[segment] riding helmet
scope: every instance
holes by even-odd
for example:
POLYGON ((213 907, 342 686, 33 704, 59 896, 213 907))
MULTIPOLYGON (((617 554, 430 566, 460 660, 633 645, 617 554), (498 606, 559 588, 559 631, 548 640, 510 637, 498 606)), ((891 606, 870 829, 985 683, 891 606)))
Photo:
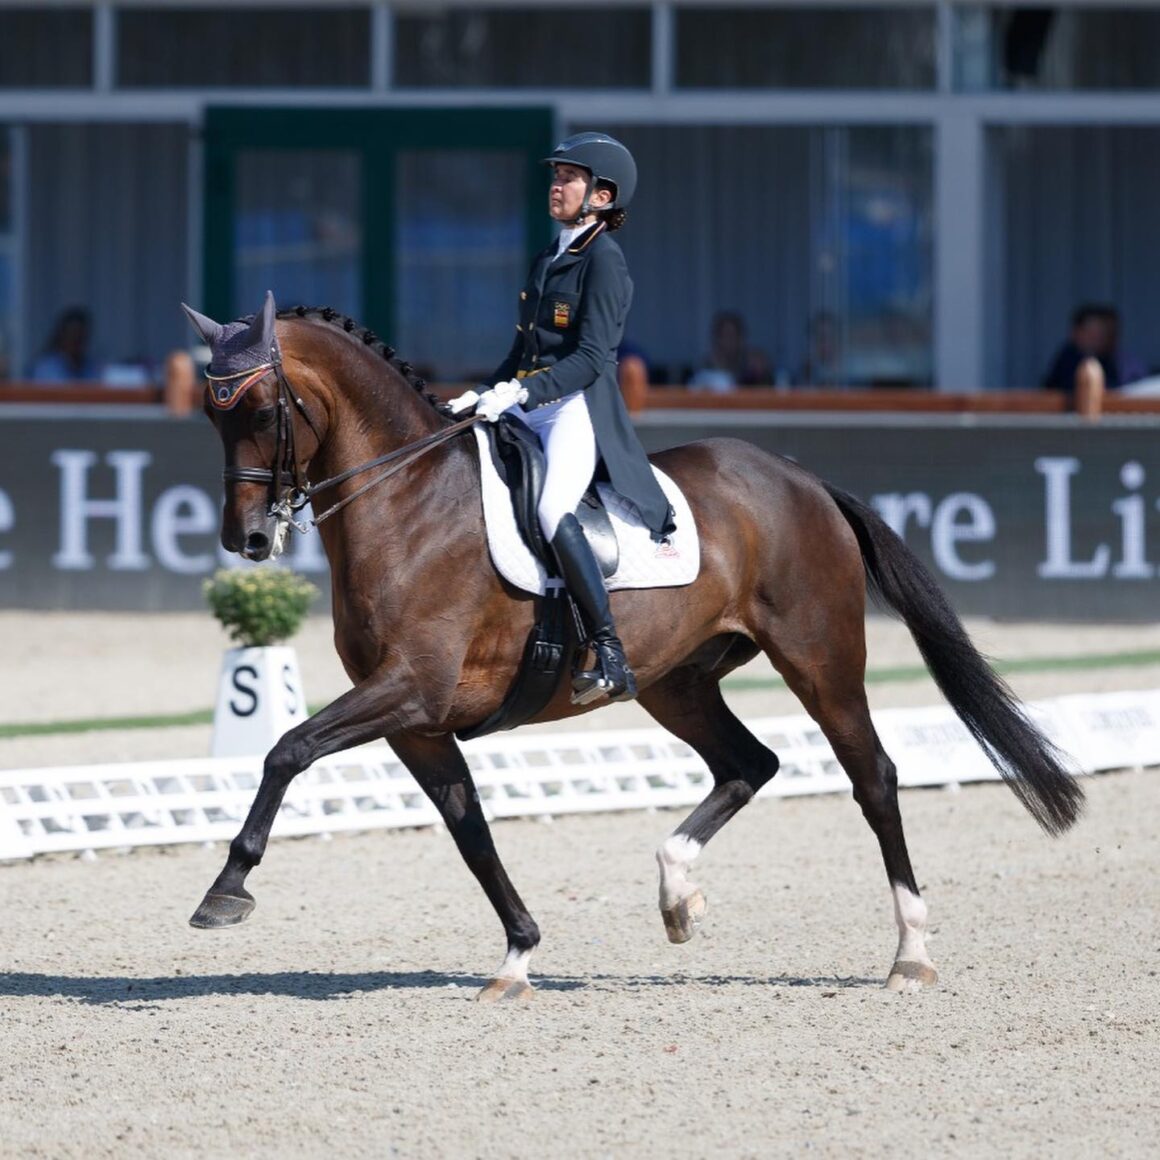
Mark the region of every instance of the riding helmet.
POLYGON ((543 163, 553 165, 564 162, 588 170, 594 180, 608 183, 615 188, 615 198, 608 209, 626 209, 631 200, 637 183, 637 168, 631 153, 624 145, 607 134, 599 132, 582 132, 569 137, 557 145, 549 156, 543 158, 543 163))

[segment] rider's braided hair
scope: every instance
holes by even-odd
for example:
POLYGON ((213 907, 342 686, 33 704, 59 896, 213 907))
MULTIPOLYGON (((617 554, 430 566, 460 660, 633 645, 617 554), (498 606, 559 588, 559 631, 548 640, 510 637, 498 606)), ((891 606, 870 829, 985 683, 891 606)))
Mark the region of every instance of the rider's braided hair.
MULTIPOLYGON (((625 208, 597 210, 595 215, 606 224, 606 228, 609 233, 614 232, 622 228, 627 220, 628 214, 625 208)), ((597 181, 595 188, 600 189, 607 189, 616 198, 616 186, 610 182, 602 181, 597 181)))
POLYGON ((606 224, 606 228, 608 232, 615 232, 623 227, 628 217, 628 210, 621 208, 609 210, 600 211, 599 215, 606 224))

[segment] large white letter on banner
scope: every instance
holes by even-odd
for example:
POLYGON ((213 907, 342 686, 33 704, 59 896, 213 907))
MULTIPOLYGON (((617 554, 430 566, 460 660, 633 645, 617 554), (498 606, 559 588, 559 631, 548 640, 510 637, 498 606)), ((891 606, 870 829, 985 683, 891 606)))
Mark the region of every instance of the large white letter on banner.
POLYGON ((88 472, 98 459, 92 451, 59 450, 52 454, 52 460, 61 470, 61 548, 53 557, 54 566, 63 570, 91 571, 95 562, 87 547, 87 527, 89 518, 110 518, 116 522, 115 552, 106 560, 110 569, 122 571, 142 571, 148 569, 150 561, 141 548, 141 517, 142 473, 153 457, 145 451, 112 451, 105 457, 116 473, 116 493, 111 499, 89 499, 86 494, 88 472))
POLYGON ((1074 562, 1071 557, 1070 477, 1080 471, 1080 461, 1074 457, 1040 457, 1035 460, 1035 470, 1045 476, 1045 522, 1047 557, 1037 568, 1038 575, 1044 578, 1079 579, 1095 579, 1106 575, 1109 564, 1110 550, 1106 544, 1099 545, 1091 559, 1085 562, 1074 562))

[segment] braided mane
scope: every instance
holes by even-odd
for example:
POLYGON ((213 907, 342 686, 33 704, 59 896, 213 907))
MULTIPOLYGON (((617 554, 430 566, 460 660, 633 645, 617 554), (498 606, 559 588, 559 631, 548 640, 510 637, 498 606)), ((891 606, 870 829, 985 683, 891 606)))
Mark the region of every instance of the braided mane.
POLYGON ((359 325, 355 320, 330 307, 311 307, 300 305, 277 313, 278 319, 308 319, 321 321, 338 327, 380 355, 389 365, 403 376, 406 381, 433 409, 446 416, 452 415, 449 408, 427 389, 428 383, 415 370, 411 363, 397 357, 395 349, 379 337, 370 329, 359 325))

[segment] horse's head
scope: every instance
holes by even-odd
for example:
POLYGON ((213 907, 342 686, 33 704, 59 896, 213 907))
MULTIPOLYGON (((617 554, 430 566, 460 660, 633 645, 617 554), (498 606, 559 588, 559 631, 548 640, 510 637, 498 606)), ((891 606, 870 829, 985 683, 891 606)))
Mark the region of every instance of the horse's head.
POLYGON ((282 368, 282 357, 276 330, 276 309, 272 293, 268 293, 262 310, 252 318, 222 325, 182 304, 187 316, 212 352, 204 407, 224 445, 226 490, 221 533, 223 547, 254 561, 279 554, 291 508, 306 482, 306 469, 321 440, 316 424, 299 393, 290 387, 282 368))

